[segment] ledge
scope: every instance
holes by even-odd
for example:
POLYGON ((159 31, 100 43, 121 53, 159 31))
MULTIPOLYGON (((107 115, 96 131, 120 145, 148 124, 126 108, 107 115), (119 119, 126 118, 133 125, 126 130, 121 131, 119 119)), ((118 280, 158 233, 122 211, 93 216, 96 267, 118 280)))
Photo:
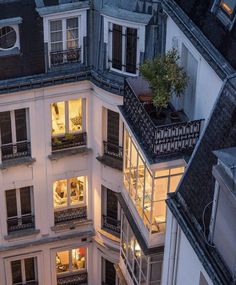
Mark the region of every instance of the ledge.
POLYGON ((29 157, 21 157, 23 158, 19 158, 3 161, 1 165, 0 163, 0 170, 2 170, 13 167, 20 165, 28 165, 26 166, 33 164, 36 160, 35 158, 29 157))
POLYGON ((11 233, 5 236, 4 237, 5 240, 10 240, 19 238, 27 236, 36 235, 40 233, 40 230, 36 229, 26 229, 28 230, 23 230, 11 233))
POLYGON ((62 158, 74 155, 81 154, 86 155, 90 153, 92 153, 92 149, 85 147, 80 147, 76 148, 70 148, 62 150, 55 151, 50 155, 48 155, 48 158, 53 161, 54 160, 58 160, 62 158))
POLYGON ((0 26, 8 26, 21 24, 23 20, 22 19, 21 17, 15 17, 13 18, 9 18, 0 20, 0 26))
POLYGON ((73 230, 81 226, 92 225, 93 223, 94 222, 90 219, 85 219, 87 220, 79 220, 69 221, 57 224, 57 225, 51 227, 51 230, 55 232, 57 232, 67 230, 73 230))
POLYGON ((0 50, 0 57, 4 57, 11 56, 20 55, 20 49, 17 47, 14 48, 9 50, 0 50))
POLYGON ((105 155, 101 156, 99 156, 95 158, 103 164, 110 167, 115 169, 119 171, 122 171, 123 167, 123 160, 118 159, 105 155))
POLYGON ((99 229, 98 232, 99 233, 103 236, 109 239, 114 242, 119 243, 120 243, 120 238, 119 238, 115 235, 114 235, 111 233, 103 229, 99 229))

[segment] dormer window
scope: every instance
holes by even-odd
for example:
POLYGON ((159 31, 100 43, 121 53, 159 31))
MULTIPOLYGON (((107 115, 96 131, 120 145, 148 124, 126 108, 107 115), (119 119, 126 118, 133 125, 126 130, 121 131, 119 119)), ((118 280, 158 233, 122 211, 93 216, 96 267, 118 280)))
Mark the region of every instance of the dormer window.
POLYGON ((236 18, 236 0, 215 0, 211 10, 221 22, 228 30, 231 30, 233 28, 236 18))
POLYGON ((9 49, 14 47, 16 43, 17 36, 16 32, 14 28, 9 26, 4 26, 6 27, 0 27, 0 49, 5 49, 3 50, 9 49))
POLYGON ((221 0, 220 5, 221 8, 230 16, 231 16, 235 13, 236 1, 234 0, 221 0))

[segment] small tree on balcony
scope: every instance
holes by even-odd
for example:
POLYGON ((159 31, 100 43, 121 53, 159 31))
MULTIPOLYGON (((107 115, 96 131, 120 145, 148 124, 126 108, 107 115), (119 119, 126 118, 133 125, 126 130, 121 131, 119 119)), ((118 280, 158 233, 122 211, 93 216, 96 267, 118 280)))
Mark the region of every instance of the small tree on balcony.
POLYGON ((146 80, 148 80, 151 86, 153 94, 153 105, 156 107, 157 113, 159 116, 163 108, 166 108, 172 96, 174 95, 178 97, 180 96, 187 86, 188 78, 183 68, 178 65, 179 55, 176 49, 172 49, 164 55, 157 56, 154 60, 147 60, 141 65, 140 70, 141 73, 146 80))

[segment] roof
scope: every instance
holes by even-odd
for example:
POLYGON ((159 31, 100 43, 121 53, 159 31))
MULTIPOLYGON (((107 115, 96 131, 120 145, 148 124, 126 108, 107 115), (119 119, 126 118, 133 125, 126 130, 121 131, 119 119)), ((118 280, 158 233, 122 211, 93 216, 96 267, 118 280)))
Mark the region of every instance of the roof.
POLYGON ((236 166, 236 147, 231 147, 233 148, 228 148, 220 150, 215 151, 213 152, 223 164, 229 168, 232 168, 236 166))
POLYGON ((225 285, 233 284, 231 277, 226 267, 218 255, 217 250, 209 247, 205 241, 203 233, 203 212, 205 212, 205 221, 206 228, 208 228, 211 214, 211 207, 206 206, 213 201, 214 189, 215 183, 212 177, 212 168, 217 162, 217 158, 213 153, 214 150, 233 147, 236 145, 236 76, 226 82, 215 105, 205 130, 192 156, 188 167, 184 175, 183 179, 176 192, 167 201, 168 205, 181 227, 209 275, 215 283, 213 284, 225 285))

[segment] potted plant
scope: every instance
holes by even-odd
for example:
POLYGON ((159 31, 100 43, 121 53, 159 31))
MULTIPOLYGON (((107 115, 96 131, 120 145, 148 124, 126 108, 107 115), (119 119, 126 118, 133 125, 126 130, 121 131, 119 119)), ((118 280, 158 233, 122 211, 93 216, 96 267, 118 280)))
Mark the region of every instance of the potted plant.
POLYGON ((161 116, 163 109, 167 107, 172 95, 179 97, 183 92, 187 86, 188 78, 183 68, 177 64, 179 59, 180 58, 176 49, 172 49, 165 54, 158 56, 153 60, 148 60, 143 63, 140 68, 140 71, 144 78, 149 81, 152 90, 153 96, 152 103, 156 109, 156 113, 157 117, 161 116))

